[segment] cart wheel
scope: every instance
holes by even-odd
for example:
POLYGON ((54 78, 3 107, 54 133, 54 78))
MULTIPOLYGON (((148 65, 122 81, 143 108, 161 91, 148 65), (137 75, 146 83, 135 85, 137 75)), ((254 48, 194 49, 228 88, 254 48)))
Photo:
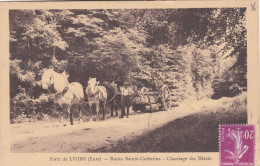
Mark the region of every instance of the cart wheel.
POLYGON ((168 86, 164 85, 162 87, 162 92, 161 97, 162 95, 162 101, 164 108, 166 111, 170 110, 171 106, 171 96, 168 86))

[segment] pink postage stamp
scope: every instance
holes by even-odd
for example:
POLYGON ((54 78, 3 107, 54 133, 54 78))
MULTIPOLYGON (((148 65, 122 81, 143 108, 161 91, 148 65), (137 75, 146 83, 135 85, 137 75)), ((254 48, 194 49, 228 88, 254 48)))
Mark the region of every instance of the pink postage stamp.
POLYGON ((220 162, 220 166, 228 166, 232 165, 237 166, 254 166, 255 150, 255 127, 252 125, 220 125, 219 130, 219 138, 220 162))

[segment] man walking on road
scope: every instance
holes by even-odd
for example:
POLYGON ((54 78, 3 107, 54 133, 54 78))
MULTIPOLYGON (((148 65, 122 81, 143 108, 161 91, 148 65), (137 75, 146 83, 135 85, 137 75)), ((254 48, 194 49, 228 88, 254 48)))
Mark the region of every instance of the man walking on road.
POLYGON ((126 117, 128 118, 129 113, 129 109, 131 105, 131 98, 134 93, 134 91, 130 88, 129 88, 127 83, 124 83, 124 88, 122 90, 122 96, 121 101, 122 105, 121 116, 122 119, 125 115, 125 109, 127 109, 127 112, 126 117))

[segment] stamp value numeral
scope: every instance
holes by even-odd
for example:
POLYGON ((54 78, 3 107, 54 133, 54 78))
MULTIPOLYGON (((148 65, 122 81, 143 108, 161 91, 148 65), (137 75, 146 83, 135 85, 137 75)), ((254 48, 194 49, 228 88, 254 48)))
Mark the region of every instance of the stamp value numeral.
POLYGON ((248 131, 250 130, 245 130, 244 134, 244 138, 247 139, 253 139, 254 138, 253 135, 254 131, 252 130, 248 131))

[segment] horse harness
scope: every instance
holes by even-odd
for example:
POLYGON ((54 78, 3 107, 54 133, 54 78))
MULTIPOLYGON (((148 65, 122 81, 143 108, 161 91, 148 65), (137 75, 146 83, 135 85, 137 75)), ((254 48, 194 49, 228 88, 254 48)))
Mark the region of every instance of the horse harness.
POLYGON ((111 99, 106 102, 109 102, 111 101, 118 95, 122 93, 115 93, 115 94, 111 99))
MULTIPOLYGON (((96 96, 100 93, 100 89, 99 91, 98 86, 96 86, 95 89, 95 93, 90 95, 90 96, 87 97, 89 98, 96 98, 96 96)), ((98 95, 98 100, 100 100, 99 96, 98 95)))
MULTIPOLYGON (((58 96, 63 95, 67 92, 69 88, 69 83, 63 90, 62 92, 56 93, 55 92, 55 96, 58 96)), ((54 89, 54 85, 52 85, 51 88, 54 89)))

